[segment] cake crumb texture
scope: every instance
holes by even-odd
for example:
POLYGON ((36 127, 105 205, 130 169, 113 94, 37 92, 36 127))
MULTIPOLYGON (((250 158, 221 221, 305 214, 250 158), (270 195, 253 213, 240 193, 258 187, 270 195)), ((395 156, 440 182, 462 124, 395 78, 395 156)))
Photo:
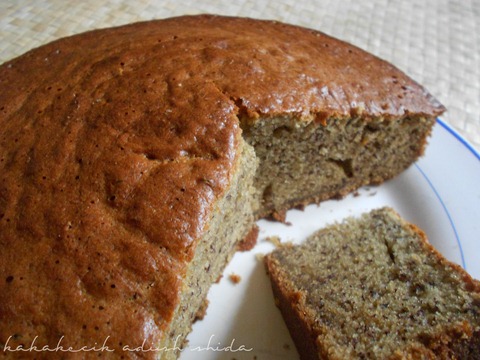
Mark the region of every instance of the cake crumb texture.
POLYGON ((328 227, 314 234, 302 245, 279 248, 264 258, 277 301, 302 359, 479 359, 480 352, 480 283, 472 278, 460 267, 447 261, 432 247, 421 230, 403 220, 391 209, 383 208, 364 215, 358 219, 351 218, 342 223, 328 227))

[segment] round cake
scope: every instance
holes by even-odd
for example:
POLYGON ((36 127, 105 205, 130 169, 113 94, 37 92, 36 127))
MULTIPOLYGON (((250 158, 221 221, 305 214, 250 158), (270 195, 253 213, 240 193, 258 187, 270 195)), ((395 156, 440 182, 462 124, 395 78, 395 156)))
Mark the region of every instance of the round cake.
MULTIPOLYGON (((419 85, 391 65, 355 47, 316 31, 272 21, 202 15, 152 21, 88 32, 48 43, 0 66, 0 276, 0 343, 6 350, 34 345, 77 349, 105 345, 109 348, 102 355, 115 357, 156 356, 175 358, 179 351, 161 351, 166 348, 180 348, 212 282, 216 280, 241 240, 253 236, 254 217, 276 214, 297 205, 343 195, 364 184, 379 183, 400 173, 421 155, 435 119, 445 109, 419 85), (157 353, 127 351, 143 344, 144 348, 158 348, 157 353)), ((65 356, 59 351, 24 354, 40 358, 65 356)), ((17 353, 5 351, 5 355, 14 357, 17 353)))

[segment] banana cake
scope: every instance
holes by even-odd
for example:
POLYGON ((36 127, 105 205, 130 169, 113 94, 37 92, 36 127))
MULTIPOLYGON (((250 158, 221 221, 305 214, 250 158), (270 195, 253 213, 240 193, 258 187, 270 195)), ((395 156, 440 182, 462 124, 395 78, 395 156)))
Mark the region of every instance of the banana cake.
POLYGON ((333 359, 338 360, 369 359, 373 360, 456 359, 469 360, 478 359, 480 355, 480 282, 471 278, 462 268, 448 261, 433 248, 422 231, 404 220, 392 209, 382 208, 363 215, 359 219, 351 218, 340 224, 332 225, 312 235, 303 245, 281 247, 265 257, 265 264, 271 280, 276 303, 280 309, 302 359, 333 359))
MULTIPOLYGON (((277 22, 207 15, 200 15, 150 21, 87 32, 48 43, 0 66, 0 315, 0 344, 5 350, 34 345, 78 349, 105 343, 110 351, 100 353, 105 357, 149 357, 176 358, 197 312, 201 310, 210 284, 215 281, 243 238, 250 244, 255 235, 254 220, 298 205, 342 196, 364 184, 380 183, 400 173, 421 155, 435 120, 445 109, 424 88, 391 65, 355 47, 317 31, 277 22), (125 351, 140 347, 159 351, 125 351)), ((63 357, 60 352, 22 354, 42 358, 63 357)), ((95 356, 81 351, 74 356, 95 356)), ((16 356, 13 352, 4 351, 3 356, 16 356)))

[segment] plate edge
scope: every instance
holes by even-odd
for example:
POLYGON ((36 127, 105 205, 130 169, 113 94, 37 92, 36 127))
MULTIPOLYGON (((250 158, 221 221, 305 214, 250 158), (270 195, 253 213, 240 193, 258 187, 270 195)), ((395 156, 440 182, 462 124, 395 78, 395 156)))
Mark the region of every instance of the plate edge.
POLYGON ((436 118, 437 122, 438 123, 452 135, 463 145, 480 161, 480 152, 475 149, 475 147, 461 135, 450 125, 444 121, 440 118, 436 118))

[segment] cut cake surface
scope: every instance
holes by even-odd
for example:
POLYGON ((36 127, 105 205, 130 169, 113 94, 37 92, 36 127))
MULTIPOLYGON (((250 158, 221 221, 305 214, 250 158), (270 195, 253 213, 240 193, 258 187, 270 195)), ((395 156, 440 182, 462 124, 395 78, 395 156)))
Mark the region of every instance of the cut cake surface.
POLYGON ((480 354, 480 283, 472 278, 460 267, 448 261, 432 247, 421 230, 405 221, 390 208, 375 210, 356 219, 351 218, 342 223, 330 226, 312 235, 303 245, 281 247, 265 257, 266 268, 272 281, 274 295, 302 359, 478 359, 480 354))

